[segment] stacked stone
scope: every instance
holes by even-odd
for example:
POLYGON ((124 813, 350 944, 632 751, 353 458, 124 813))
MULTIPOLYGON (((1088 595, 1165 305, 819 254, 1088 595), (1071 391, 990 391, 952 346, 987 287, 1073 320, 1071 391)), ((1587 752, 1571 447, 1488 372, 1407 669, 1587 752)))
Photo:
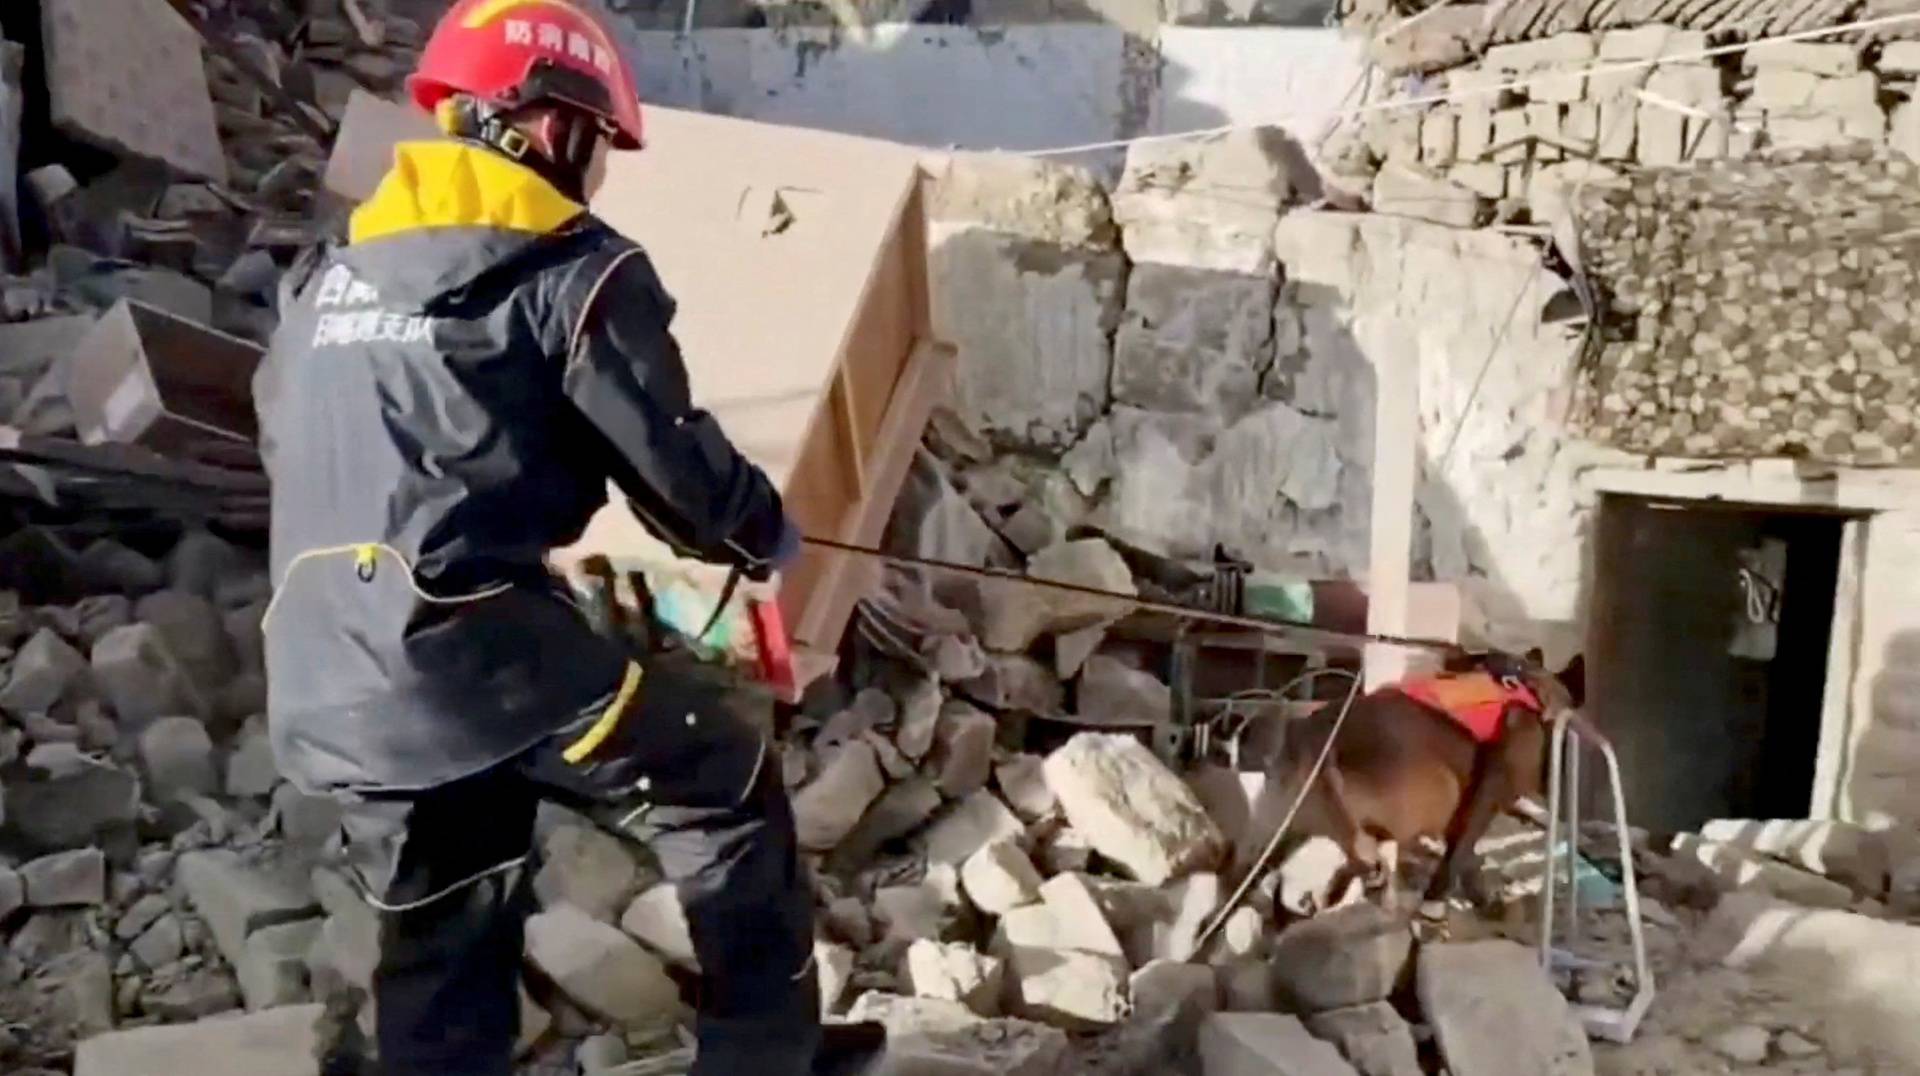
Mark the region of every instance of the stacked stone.
POLYGON ((1903 158, 1830 154, 1809 159, 1734 163, 1694 170, 1654 170, 1637 174, 1625 190, 1601 192, 1581 214, 1582 245, 1590 272, 1606 293, 1605 343, 1583 382, 1584 420, 1591 438, 1635 452, 1698 457, 1797 456, 1859 466, 1909 463, 1917 456, 1914 265, 1920 254, 1920 205, 1912 194, 1920 169, 1903 158))
MULTIPOLYGON (((1894 14, 1897 8, 1876 11, 1873 4, 1860 5, 1850 0, 1818 0, 1803 4, 1754 5, 1736 0, 1622 0, 1613 3, 1590 0, 1521 0, 1511 3, 1473 3, 1449 5, 1434 15, 1449 33, 1429 36, 1432 47, 1457 59, 1492 44, 1531 42, 1554 35, 1634 28, 1652 24, 1671 25, 1693 33, 1723 35, 1747 39, 1804 32, 1858 19, 1894 14)), ((1405 18, 1404 10, 1386 0, 1357 0, 1344 24, 1373 35, 1405 18)), ((1399 47, 1391 37, 1372 46, 1377 59, 1397 71, 1432 69, 1429 55, 1399 47)), ((1899 37, 1908 28, 1896 27, 1887 32, 1899 37)))

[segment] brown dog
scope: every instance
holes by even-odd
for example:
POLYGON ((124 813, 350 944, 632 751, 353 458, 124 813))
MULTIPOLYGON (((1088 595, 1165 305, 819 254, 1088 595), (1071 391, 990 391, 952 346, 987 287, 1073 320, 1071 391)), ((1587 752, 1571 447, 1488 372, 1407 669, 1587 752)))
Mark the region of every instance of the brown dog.
MULTIPOLYGON (((1341 894, 1356 873, 1365 875, 1371 888, 1384 884, 1391 902, 1397 855, 1422 838, 1437 838, 1445 849, 1425 893, 1426 902, 1442 901, 1452 889, 1463 862, 1496 815, 1522 797, 1542 794, 1550 720, 1563 709, 1579 706, 1585 693, 1580 658, 1556 677, 1542 668, 1535 653, 1522 660, 1498 653, 1473 658, 1449 672, 1481 677, 1448 684, 1502 685, 1505 693, 1478 734, 1431 700, 1435 692, 1410 685, 1382 689, 1355 700, 1332 751, 1288 831, 1289 843, 1317 835, 1330 838, 1346 852, 1348 865, 1331 890, 1341 894)), ((1299 793, 1334 728, 1341 707, 1335 703, 1306 718, 1289 722, 1280 746, 1265 763, 1268 779, 1235 860, 1238 876, 1252 869, 1299 793)))

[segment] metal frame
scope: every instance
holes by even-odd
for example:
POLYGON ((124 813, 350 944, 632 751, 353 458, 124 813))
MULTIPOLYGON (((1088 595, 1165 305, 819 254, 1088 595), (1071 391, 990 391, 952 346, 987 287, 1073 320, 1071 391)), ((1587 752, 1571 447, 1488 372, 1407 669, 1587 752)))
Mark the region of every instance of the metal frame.
POLYGON ((1612 795, 1614 823, 1622 866, 1622 883, 1632 945, 1636 993, 1625 1010, 1569 1002, 1588 1034, 1617 1043, 1630 1043, 1657 994, 1648 959, 1619 761, 1611 742, 1578 712, 1570 711, 1554 722, 1550 748, 1547 849, 1543 869, 1540 951, 1542 966, 1550 971, 1557 960, 1564 965, 1584 963, 1572 950, 1578 939, 1579 913, 1577 874, 1580 861, 1580 750, 1583 745, 1598 749, 1604 758, 1612 795), (1566 949, 1554 947, 1556 889, 1555 866, 1563 822, 1567 853, 1566 949))

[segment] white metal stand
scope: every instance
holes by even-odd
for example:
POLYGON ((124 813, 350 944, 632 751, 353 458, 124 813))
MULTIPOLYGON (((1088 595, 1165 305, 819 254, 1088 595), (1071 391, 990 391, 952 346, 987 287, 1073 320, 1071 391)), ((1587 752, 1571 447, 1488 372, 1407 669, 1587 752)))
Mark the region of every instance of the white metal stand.
POLYGON ((1579 797, 1581 748, 1596 748, 1605 760, 1613 803, 1613 820, 1619 843, 1624 899, 1633 950, 1635 995, 1624 1009, 1573 1003, 1573 1009, 1590 1035, 1620 1044, 1630 1042, 1654 1000, 1655 988, 1648 960, 1620 768, 1613 745, 1578 712, 1569 711, 1555 722, 1550 746, 1547 849, 1543 869, 1540 952, 1543 966, 1594 966, 1573 952, 1579 937, 1578 869, 1580 862, 1580 810, 1579 797), (1554 945, 1556 886, 1554 875, 1563 828, 1566 853, 1566 912, 1564 948, 1554 945))

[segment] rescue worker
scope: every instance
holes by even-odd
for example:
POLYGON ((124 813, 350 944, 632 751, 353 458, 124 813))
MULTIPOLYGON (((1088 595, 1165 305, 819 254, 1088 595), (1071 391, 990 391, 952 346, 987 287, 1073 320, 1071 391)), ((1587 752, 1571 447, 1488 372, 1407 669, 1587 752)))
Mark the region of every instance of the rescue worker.
POLYGON ((729 715, 721 688, 680 668, 632 663, 621 646, 596 634, 544 563, 547 552, 576 540, 614 482, 652 531, 682 552, 765 579, 799 551, 775 487, 689 399, 688 376, 669 327, 675 308, 645 253, 585 209, 608 149, 639 150, 643 124, 633 74, 604 26, 570 0, 459 0, 434 31, 408 90, 447 138, 401 145, 379 190, 352 214, 348 242, 313 254, 291 272, 281 325, 255 383, 264 457, 274 487, 271 550, 276 592, 265 624, 272 743, 283 770, 301 789, 342 799, 345 862, 382 920, 373 988, 380 1070, 392 1076, 505 1076, 511 1069, 536 804, 555 799, 650 847, 680 892, 701 969, 695 1074, 767 1076, 808 1072, 820 1036, 810 895, 779 770, 759 732, 729 715))

